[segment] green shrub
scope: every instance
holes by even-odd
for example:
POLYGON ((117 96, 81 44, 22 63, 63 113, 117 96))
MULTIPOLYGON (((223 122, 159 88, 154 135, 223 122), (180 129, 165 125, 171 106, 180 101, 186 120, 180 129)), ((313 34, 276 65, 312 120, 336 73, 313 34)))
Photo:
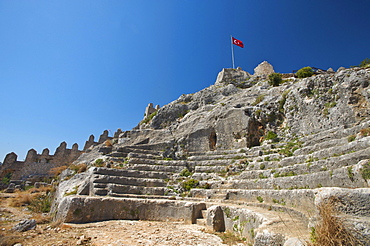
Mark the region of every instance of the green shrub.
POLYGON ((255 102, 252 103, 252 106, 254 106, 258 104, 263 101, 265 96, 264 95, 260 95, 256 98, 255 102))
POLYGON ((282 74, 278 73, 273 73, 269 75, 268 78, 268 83, 273 86, 279 86, 280 83, 281 85, 282 81, 282 74))
POLYGON ((186 181, 185 181, 181 184, 183 189, 187 190, 185 191, 189 191, 193 188, 197 187, 199 183, 200 182, 194 179, 190 179, 186 181))
POLYGON ((141 124, 145 124, 151 121, 154 116, 156 116, 158 111, 156 111, 154 112, 147 117, 143 120, 139 123, 141 124))
POLYGON ((192 175, 194 173, 191 172, 186 168, 184 169, 180 172, 180 176, 187 177, 192 175))
POLYGON ((312 76, 314 73, 311 67, 306 67, 299 69, 296 74, 298 78, 304 78, 312 76))
POLYGON ((258 197, 256 199, 261 203, 265 200, 260 196, 256 196, 258 197))
POLYGON ((31 211, 39 213, 46 213, 50 212, 52 201, 50 194, 44 194, 46 195, 42 195, 38 196, 31 200, 31 201, 28 207, 31 211))
POLYGON ((366 163, 360 171, 363 178, 366 180, 370 179, 370 162, 369 162, 367 163, 366 163))
POLYGON ((103 159, 97 159, 95 162, 95 166, 101 167, 105 164, 104 163, 103 159))
POLYGON ((359 66, 362 67, 369 67, 370 63, 370 59, 369 58, 365 58, 360 64, 359 66))
POLYGON ((6 185, 8 185, 9 184, 13 173, 9 172, 11 173, 7 173, 2 179, 2 183, 6 185))
POLYGON ((351 142, 355 140, 356 139, 356 135, 351 135, 347 137, 349 143, 350 142, 351 142))
POLYGON ((271 131, 268 131, 267 135, 266 133, 266 138, 264 139, 269 140, 276 140, 277 138, 277 134, 271 131))

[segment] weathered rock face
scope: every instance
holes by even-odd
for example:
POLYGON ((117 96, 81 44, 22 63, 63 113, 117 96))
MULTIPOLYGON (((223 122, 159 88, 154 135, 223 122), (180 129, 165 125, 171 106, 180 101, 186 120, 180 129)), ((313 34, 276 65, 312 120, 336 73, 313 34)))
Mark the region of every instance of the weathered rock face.
POLYGON ((333 196, 337 198, 337 207, 349 223, 360 229, 361 235, 369 237, 369 199, 370 141, 370 68, 343 69, 337 73, 324 71, 319 75, 303 79, 288 78, 279 86, 271 87, 266 78, 271 69, 263 74, 251 76, 240 69, 222 69, 214 85, 193 94, 183 95, 173 102, 158 109, 152 119, 148 118, 130 131, 117 131, 112 140, 112 146, 107 146, 103 143, 94 143, 78 159, 74 164, 85 163, 93 167, 87 171, 61 182, 58 188, 53 210, 62 221, 82 222, 106 219, 162 219, 166 216, 170 218, 205 223, 215 231, 232 231, 255 245, 300 245, 302 231, 309 238, 308 226, 312 226, 320 201, 324 201, 333 196), (204 203, 183 203, 172 199, 187 200, 187 196, 204 201, 209 209, 206 213, 204 203), (135 210, 134 206, 140 206, 139 211, 135 210), (220 206, 212 207, 217 202, 220 206), (164 200, 158 203, 157 198, 164 200))

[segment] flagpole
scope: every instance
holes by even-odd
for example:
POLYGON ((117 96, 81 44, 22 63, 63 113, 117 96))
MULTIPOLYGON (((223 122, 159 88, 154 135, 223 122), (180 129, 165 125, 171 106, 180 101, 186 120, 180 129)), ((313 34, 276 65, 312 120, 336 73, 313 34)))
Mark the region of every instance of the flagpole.
POLYGON ((232 35, 230 35, 231 41, 231 45, 232 57, 232 61, 233 69, 235 69, 234 60, 234 52, 232 39, 232 35))

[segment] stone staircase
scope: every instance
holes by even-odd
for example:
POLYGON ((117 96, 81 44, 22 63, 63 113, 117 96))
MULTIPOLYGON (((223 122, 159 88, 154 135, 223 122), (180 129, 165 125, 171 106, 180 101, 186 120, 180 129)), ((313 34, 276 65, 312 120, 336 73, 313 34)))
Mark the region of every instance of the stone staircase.
MULTIPOLYGON (((362 178, 360 172, 362 165, 370 159, 370 136, 360 137, 359 130, 370 127, 370 121, 347 128, 336 128, 289 141, 272 142, 251 148, 245 148, 229 150, 217 150, 205 152, 193 152, 184 160, 175 160, 163 157, 163 143, 155 146, 148 144, 120 147, 114 149, 106 155, 115 166, 121 165, 121 169, 111 168, 95 168, 90 183, 90 195, 132 198, 139 198, 169 200, 179 200, 193 202, 205 202, 206 207, 197 214, 192 222, 203 226, 207 224, 207 215, 209 208, 213 205, 221 206, 224 212, 226 228, 233 230, 250 241, 254 240, 259 236, 263 237, 264 230, 288 237, 298 237, 307 240, 309 236, 308 225, 317 212, 315 205, 316 196, 321 192, 321 187, 359 188, 368 186, 367 181, 362 178), (193 179, 200 181, 198 186, 206 188, 194 188, 187 192, 179 188, 181 183, 193 179), (185 168, 191 172, 191 176, 183 177, 179 175, 185 168), (174 183, 178 184, 177 188, 172 187, 174 183), (177 189, 176 193, 172 192, 177 189)), ((370 219, 363 222, 370 226, 370 219)))

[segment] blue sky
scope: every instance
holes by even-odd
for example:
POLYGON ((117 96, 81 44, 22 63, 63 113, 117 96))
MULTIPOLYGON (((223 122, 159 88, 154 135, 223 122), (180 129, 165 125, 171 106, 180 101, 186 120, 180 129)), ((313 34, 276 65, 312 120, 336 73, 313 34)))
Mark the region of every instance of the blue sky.
POLYGON ((44 148, 49 148, 52 154, 62 141, 67 141, 69 149, 76 142, 81 150, 90 134, 94 134, 96 140, 106 128, 113 132, 118 128, 129 131, 143 118, 144 110, 148 103, 163 105, 177 99, 180 95, 198 91, 214 83, 218 72, 227 67, 232 67, 230 41, 230 35, 244 42, 245 48, 234 47, 236 65, 251 73, 258 64, 267 59, 274 67, 276 72, 285 73, 306 66, 337 69, 341 66, 347 67, 358 64, 370 55, 370 0, 345 1, 337 0, 232 0, 122 0, 118 1, 74 0, 54 1, 0 0, 0 162, 12 150, 19 155, 18 160, 22 160, 29 149, 34 148, 40 153, 44 148))

